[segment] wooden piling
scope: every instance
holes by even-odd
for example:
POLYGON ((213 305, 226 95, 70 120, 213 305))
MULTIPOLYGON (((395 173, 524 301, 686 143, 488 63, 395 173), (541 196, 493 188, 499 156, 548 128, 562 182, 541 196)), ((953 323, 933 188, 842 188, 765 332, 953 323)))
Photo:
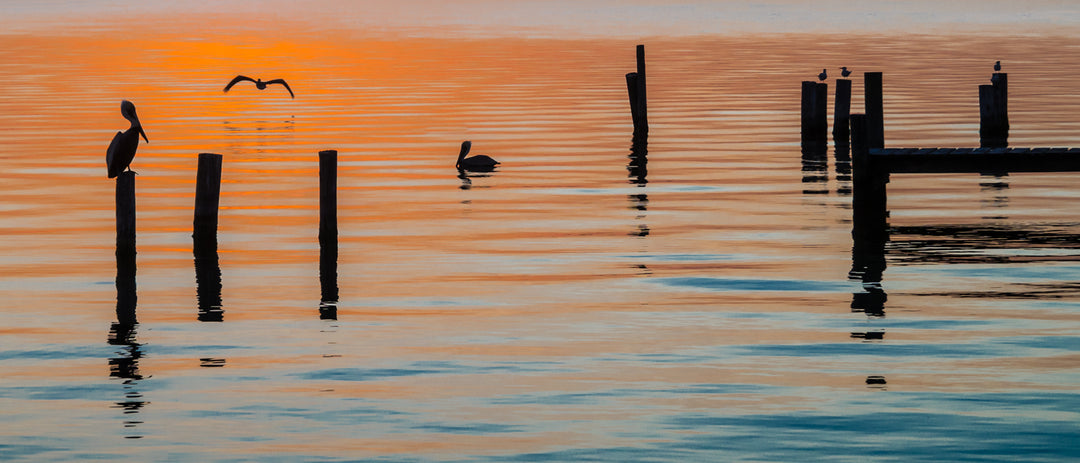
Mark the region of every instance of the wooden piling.
POLYGON ((321 243, 326 238, 331 238, 336 241, 337 231, 337 150, 325 150, 319 152, 320 198, 320 219, 319 238, 321 243))
POLYGON ((833 138, 835 146, 844 146, 846 151, 849 144, 849 136, 850 132, 849 123, 852 81, 848 79, 837 79, 834 100, 833 138))
POLYGON ((980 138, 982 147, 990 148, 1003 147, 1007 146, 1008 130, 1009 132, 1007 73, 995 73, 992 77, 992 85, 979 85, 980 123, 980 138))
POLYGON ((827 141, 827 84, 810 81, 803 81, 802 86, 802 93, 801 116, 802 120, 801 131, 803 144, 822 145, 822 150, 827 141))
MULTIPOLYGON (((883 74, 880 72, 866 72, 864 75, 864 107, 867 125, 869 131, 867 141, 868 148, 884 148, 884 140, 883 101, 883 74)), ((854 130, 850 135, 854 137, 854 130)))
POLYGON ((625 74, 631 111, 635 135, 647 135, 648 130, 646 76, 644 46, 639 44, 636 48, 637 68, 637 72, 625 74))
POLYGON ((116 243, 117 253, 126 252, 135 253, 136 227, 136 205, 135 182, 135 172, 131 171, 120 172, 116 180, 115 197, 116 231, 116 243))
POLYGON ((219 154, 207 153, 199 153, 196 185, 193 236, 216 236, 218 221, 218 213, 223 156, 219 154))
POLYGON ((887 238, 887 196, 886 187, 889 175, 874 163, 869 153, 872 130, 868 116, 857 114, 850 115, 853 179, 853 234, 856 244, 856 252, 866 249, 878 250, 887 238))

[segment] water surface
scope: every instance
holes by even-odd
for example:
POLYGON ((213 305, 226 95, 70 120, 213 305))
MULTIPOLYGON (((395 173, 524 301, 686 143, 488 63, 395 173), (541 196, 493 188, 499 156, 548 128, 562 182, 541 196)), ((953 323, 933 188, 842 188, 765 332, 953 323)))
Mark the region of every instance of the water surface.
MULTIPOLYGON (((1080 70, 1080 38, 1051 31, 987 37, 966 30, 910 35, 869 30, 636 35, 607 32, 554 35, 542 24, 489 27, 500 15, 482 16, 472 34, 435 19, 376 31, 348 25, 316 26, 326 9, 299 18, 219 16, 199 20, 137 11, 80 22, 20 8, 25 23, 0 37, 0 126, 4 126, 0 279, 1 309, 0 459, 18 461, 116 460, 121 461, 793 461, 1059 461, 1076 457, 1080 310, 1080 213, 1075 174, 894 176, 889 186, 891 238, 878 276, 852 272, 851 177, 833 155, 804 158, 799 145, 799 87, 825 67, 885 72, 886 146, 978 146, 978 85, 988 82, 992 62, 1001 59, 1010 75, 1011 146, 1080 146, 1080 95, 1070 83, 1080 70), (118 108, 121 98, 134 101, 150 140, 137 154, 138 230, 135 274, 116 267, 113 182, 105 178, 104 152, 114 132, 127 128, 118 108), (217 252, 195 254, 191 233, 196 161, 200 151, 225 155, 217 252), (318 151, 339 150, 337 279, 320 267, 318 151), (647 44, 651 130, 645 152, 633 142, 623 73, 633 71, 635 43, 647 44), (452 167, 459 143, 465 140, 503 163, 494 173, 461 175, 452 167), (220 90, 237 74, 287 79, 297 96, 291 100, 283 88, 220 90), (326 278, 339 291, 334 312, 324 303, 326 278)), ((861 80, 855 79, 853 112, 861 111, 861 80)))

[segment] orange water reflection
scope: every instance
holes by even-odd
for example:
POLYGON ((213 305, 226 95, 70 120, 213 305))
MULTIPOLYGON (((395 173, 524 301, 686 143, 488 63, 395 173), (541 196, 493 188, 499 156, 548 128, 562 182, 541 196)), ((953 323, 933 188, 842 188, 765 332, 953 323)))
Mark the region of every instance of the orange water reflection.
MULTIPOLYGON (((1053 294, 1064 309, 1035 296, 1029 305, 959 292, 975 289, 1032 294, 1027 280, 952 271, 949 258, 976 248, 940 249, 937 261, 894 247, 883 285, 890 292, 884 320, 851 313, 851 298, 864 288, 846 279, 851 257, 850 201, 826 168, 820 195, 803 195, 798 146, 798 87, 823 66, 885 71, 886 140, 889 145, 977 146, 977 88, 998 58, 1010 68, 1013 144, 1080 146, 1080 95, 1068 86, 1080 67, 1076 39, 1057 37, 888 37, 871 35, 698 37, 648 40, 650 130, 647 183, 627 177, 632 130, 622 76, 633 67, 633 40, 379 38, 284 24, 271 36, 230 29, 234 19, 208 19, 195 36, 136 22, 122 34, 0 35, 0 119, 6 131, 0 282, 7 286, 4 339, 28 347, 19 365, 4 365, 16 381, 31 384, 103 382, 117 349, 97 352, 115 315, 113 192, 101 158, 113 132, 125 128, 118 101, 134 100, 151 142, 140 146, 132 168, 138 172, 138 365, 150 418, 138 429, 170 450, 206 438, 214 451, 373 456, 386 453, 493 455, 636 443, 648 432, 676 442, 683 431, 663 432, 681 413, 844 413, 835 396, 869 394, 865 378, 884 374, 890 391, 970 393, 1071 389, 1055 375, 1078 360, 1051 348, 995 355, 998 338, 1068 338, 1076 327, 1075 288, 1053 294), (218 249, 223 323, 200 323, 190 234, 197 153, 224 154, 218 249), (339 321, 319 320, 318 150, 339 149, 339 321), (463 182, 451 163, 464 139, 504 163, 497 173, 463 182), (374 408, 354 436, 316 418, 357 402, 374 408), (286 79, 298 96, 291 100, 281 88, 221 90, 235 74, 286 79), (951 357, 893 355, 889 348, 933 348, 976 346, 951 357), (315 431, 286 431, 270 418, 301 413, 315 431), (474 436, 444 422, 457 421, 515 431, 474 436), (887 332, 879 342, 853 339, 851 332, 887 332), (734 393, 697 393, 714 385, 740 385, 734 393), (59 343, 63 356, 33 360, 59 343)), ((1050 221, 1063 236, 1080 224, 1073 176, 1015 176, 1006 191, 980 190, 978 178, 898 176, 889 187, 894 226, 986 225, 1020 228, 1050 221)), ((4 402, 41 436, 64 407, 37 398, 4 402)), ((1030 257, 1071 276, 1069 247, 1057 255, 1030 257)), ((1061 287, 1060 280, 1038 274, 1035 283, 1061 287)))

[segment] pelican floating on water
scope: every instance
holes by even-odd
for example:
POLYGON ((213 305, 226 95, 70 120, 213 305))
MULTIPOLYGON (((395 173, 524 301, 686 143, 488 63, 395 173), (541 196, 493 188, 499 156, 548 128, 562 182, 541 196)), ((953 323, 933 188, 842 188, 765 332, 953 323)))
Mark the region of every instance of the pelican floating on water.
POLYGON ((236 83, 243 81, 249 81, 254 83, 259 90, 264 90, 269 84, 281 84, 287 89, 291 97, 295 98, 293 92, 287 83, 282 79, 275 79, 264 82, 260 79, 253 79, 249 77, 241 75, 237 75, 222 91, 227 93, 236 83))
POLYGON ((491 172, 499 162, 486 155, 479 155, 467 158, 466 157, 471 148, 471 141, 464 141, 461 146, 461 150, 455 166, 460 170, 483 172, 491 172))
POLYGON ((108 174, 108 178, 115 178, 126 169, 129 169, 136 152, 140 135, 149 143, 146 135, 137 116, 134 104, 124 99, 121 104, 121 113, 125 119, 131 122, 131 126, 125 131, 117 133, 108 147, 106 159, 108 174))
POLYGON ((841 76, 846 78, 847 77, 853 72, 849 70, 848 70, 847 66, 839 68, 842 70, 841 76))
POLYGON ((818 76, 819 80, 821 81, 825 81, 827 78, 827 73, 826 69, 823 69, 821 73, 818 76))

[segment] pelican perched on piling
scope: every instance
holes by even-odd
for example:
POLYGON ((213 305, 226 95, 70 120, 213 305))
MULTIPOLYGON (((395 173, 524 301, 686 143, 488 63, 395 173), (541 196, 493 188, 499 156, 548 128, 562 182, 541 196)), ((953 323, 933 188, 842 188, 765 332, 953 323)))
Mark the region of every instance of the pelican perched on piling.
POLYGON ((238 75, 229 82, 222 91, 227 93, 236 83, 243 81, 248 81, 252 82, 256 85, 257 89, 262 90, 266 89, 267 85, 274 84, 281 84, 287 89, 291 97, 295 98, 293 92, 287 83, 282 79, 275 79, 264 82, 260 79, 255 79, 242 75, 238 75))
POLYGON ((851 75, 852 71, 848 70, 847 66, 839 68, 842 70, 841 76, 845 78, 851 75))
POLYGON ((125 119, 131 122, 131 126, 125 131, 117 133, 108 147, 106 159, 108 174, 108 178, 115 178, 126 169, 130 169, 130 165, 135 155, 140 134, 148 144, 148 139, 137 116, 134 104, 124 99, 121 104, 121 113, 125 119))
POLYGON ((994 71, 996 72, 1001 71, 1001 63, 1000 61, 996 61, 994 67, 994 71))
POLYGON ((821 81, 825 81, 827 78, 827 73, 826 69, 823 69, 821 73, 818 76, 819 80, 821 81))
POLYGON ((465 171, 488 172, 492 171, 499 162, 486 155, 479 155, 467 158, 466 157, 471 148, 471 141, 464 141, 461 146, 461 149, 455 166, 460 170, 465 171))

